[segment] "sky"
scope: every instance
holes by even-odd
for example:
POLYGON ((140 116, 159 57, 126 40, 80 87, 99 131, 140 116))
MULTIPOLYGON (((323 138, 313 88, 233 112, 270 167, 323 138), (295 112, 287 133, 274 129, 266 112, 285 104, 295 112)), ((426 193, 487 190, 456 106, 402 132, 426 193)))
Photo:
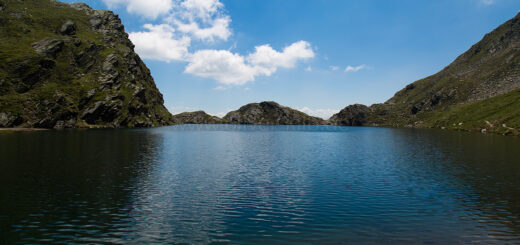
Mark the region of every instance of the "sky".
MULTIPOLYGON (((248 103, 266 101, 273 101, 326 119, 348 105, 358 103, 367 105, 384 102, 409 83, 436 73, 477 42, 487 33, 517 14, 520 9, 520 1, 516 0, 363 0, 117 0, 85 0, 87 4, 96 9, 109 9, 119 15, 137 52, 151 71, 157 86, 164 96, 165 106, 174 114, 186 111, 203 110, 212 115, 222 116, 226 113, 248 103)), ((70 3, 79 1, 65 0, 70 3)))

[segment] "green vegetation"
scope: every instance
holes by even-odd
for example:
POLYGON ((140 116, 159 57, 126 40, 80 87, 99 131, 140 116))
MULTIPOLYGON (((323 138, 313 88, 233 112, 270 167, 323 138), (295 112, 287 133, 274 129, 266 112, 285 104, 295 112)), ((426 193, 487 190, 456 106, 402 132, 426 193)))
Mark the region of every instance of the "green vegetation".
POLYGON ((330 119, 331 124, 340 125, 367 125, 397 127, 430 127, 512 135, 519 135, 520 125, 520 43, 516 40, 520 39, 520 13, 490 33, 438 73, 410 84, 398 92, 385 103, 369 106, 348 106, 330 119))
POLYGON ((109 11, 96 11, 83 4, 71 5, 55 1, 43 0, 20 1, 16 0, 0 0, 0 28, 0 127, 43 127, 47 128, 78 127, 132 127, 165 125, 173 123, 171 115, 164 107, 162 96, 155 85, 146 66, 133 51, 133 46, 129 40, 118 17, 109 11))
POLYGON ((451 129, 486 132, 510 135, 520 135, 520 89, 484 100, 469 104, 464 104, 451 107, 443 111, 436 111, 428 115, 426 126, 442 128, 443 127, 451 129))

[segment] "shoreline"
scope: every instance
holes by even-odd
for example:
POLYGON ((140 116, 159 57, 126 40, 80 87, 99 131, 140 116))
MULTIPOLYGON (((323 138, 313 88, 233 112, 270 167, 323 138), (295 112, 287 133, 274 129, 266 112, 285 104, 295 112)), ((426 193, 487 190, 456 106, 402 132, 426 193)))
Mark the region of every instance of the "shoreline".
POLYGON ((48 130, 50 129, 38 128, 0 128, 0 131, 17 131, 21 132, 36 131, 41 131, 48 130))

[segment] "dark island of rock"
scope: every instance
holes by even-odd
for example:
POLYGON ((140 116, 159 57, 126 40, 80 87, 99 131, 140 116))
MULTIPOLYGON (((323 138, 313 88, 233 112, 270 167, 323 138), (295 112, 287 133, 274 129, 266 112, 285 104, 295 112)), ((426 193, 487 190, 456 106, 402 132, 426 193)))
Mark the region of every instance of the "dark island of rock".
POLYGON ((94 10, 82 3, 68 4, 50 0, 11 1, 7 4, 0 0, 0 87, 0 127, 72 128, 79 127, 147 127, 173 124, 172 116, 163 105, 163 98, 156 86, 149 70, 134 51, 134 46, 129 39, 118 16, 107 10, 94 10))
POLYGON ((278 125, 318 125, 325 124, 324 120, 317 117, 313 117, 301 112, 288 107, 282 106, 275 102, 269 101, 268 102, 252 103, 243 106, 238 110, 227 113, 223 118, 225 122, 233 124, 255 124, 278 125))
POLYGON ((181 113, 173 116, 176 123, 187 124, 244 124, 267 125, 322 125, 327 123, 326 121, 320 118, 310 116, 304 113, 288 107, 280 105, 278 103, 270 101, 255 103, 251 103, 243 106, 237 110, 229 112, 222 118, 209 115, 203 111, 189 112, 181 113))
POLYGON ((208 114, 203 111, 197 111, 193 112, 185 112, 174 115, 173 118, 176 123, 183 124, 221 124, 225 123, 221 118, 214 116, 208 114))

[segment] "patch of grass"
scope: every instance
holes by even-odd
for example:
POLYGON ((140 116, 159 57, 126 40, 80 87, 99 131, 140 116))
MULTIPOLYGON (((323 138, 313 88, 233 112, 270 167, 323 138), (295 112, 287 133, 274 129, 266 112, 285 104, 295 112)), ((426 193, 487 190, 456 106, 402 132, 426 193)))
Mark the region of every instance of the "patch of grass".
POLYGON ((511 134, 518 135, 520 128, 520 88, 508 93, 472 103, 454 106, 442 111, 437 111, 429 113, 425 118, 426 126, 439 127, 443 127, 447 128, 474 131, 480 131, 484 128, 488 132, 503 134, 511 134))

